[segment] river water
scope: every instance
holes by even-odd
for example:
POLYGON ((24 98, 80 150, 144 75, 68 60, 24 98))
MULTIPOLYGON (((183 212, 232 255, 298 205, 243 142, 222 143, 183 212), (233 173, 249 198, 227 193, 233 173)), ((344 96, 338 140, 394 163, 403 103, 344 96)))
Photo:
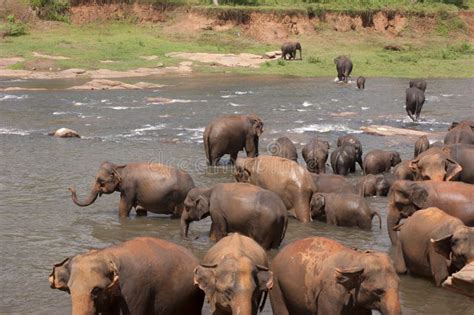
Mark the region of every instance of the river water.
MULTIPOLYGON (((414 140, 401 137, 383 137, 360 134, 360 126, 378 124, 436 132, 445 131, 452 121, 474 117, 474 79, 429 80, 420 124, 412 124, 404 112, 404 91, 408 83, 407 79, 368 78, 365 91, 357 91, 353 84, 347 85, 336 84, 329 78, 268 77, 212 74, 146 79, 146 81, 166 85, 158 90, 74 91, 63 89, 83 82, 76 81, 42 81, 0 80, 0 88, 10 86, 43 87, 48 91, 0 92, 0 314, 66 314, 70 312, 70 298, 65 292, 49 289, 48 276, 53 265, 67 256, 83 252, 91 248, 103 247, 138 236, 160 237, 185 246, 201 258, 213 243, 208 239, 209 219, 191 224, 190 233, 198 238, 192 241, 183 241, 179 235, 179 221, 158 216, 136 217, 133 211, 131 218, 120 221, 117 216, 118 194, 103 196, 90 207, 80 208, 73 205, 67 187, 75 185, 80 198, 85 197, 101 162, 107 160, 120 164, 135 161, 154 161, 181 167, 189 172, 198 186, 233 181, 231 173, 224 168, 207 169, 202 142, 203 129, 211 119, 219 115, 237 113, 256 113, 265 121, 265 131, 260 141, 261 153, 266 154, 268 143, 285 134, 296 143, 300 153, 302 143, 315 136, 328 140, 333 146, 338 136, 348 133, 357 133, 366 152, 377 147, 400 151, 404 160, 412 156, 414 140), (68 127, 80 132, 82 139, 56 139, 45 134, 61 127, 68 127), (172 98, 173 103, 165 105, 153 102, 152 97, 172 98)), ((431 281, 411 276, 401 276, 401 301, 403 314, 473 314, 474 300, 433 286, 431 281)), ((381 232, 375 218, 372 231, 333 227, 317 222, 305 225, 291 219, 283 245, 297 239, 309 236, 330 237, 350 246, 390 252, 390 244, 384 223, 381 232)), ((381 211, 384 221, 386 217, 386 198, 374 197, 367 200, 381 211)), ((272 314, 268 301, 264 313, 272 314)), ((274 250, 269 252, 270 258, 276 254, 274 250)))

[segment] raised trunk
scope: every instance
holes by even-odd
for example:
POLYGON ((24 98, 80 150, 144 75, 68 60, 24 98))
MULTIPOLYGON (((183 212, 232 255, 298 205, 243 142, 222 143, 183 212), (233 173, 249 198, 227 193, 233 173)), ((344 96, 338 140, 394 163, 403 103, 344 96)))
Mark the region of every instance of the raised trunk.
POLYGON ((397 231, 394 231, 393 228, 394 227, 399 223, 400 219, 400 214, 399 214, 397 209, 391 205, 389 205, 389 209, 387 217, 387 228, 389 236, 390 239, 393 246, 397 244, 398 240, 398 236, 397 231))
POLYGON ((384 299, 384 302, 380 311, 384 315, 399 315, 401 314, 401 310, 399 297, 398 290, 393 289, 386 292, 384 299))
POLYGON ((76 192, 73 188, 69 188, 73 202, 77 205, 81 207, 85 207, 90 205, 93 203, 94 203, 98 196, 100 191, 98 187, 95 185, 92 190, 88 199, 82 202, 80 202, 77 198, 76 192))

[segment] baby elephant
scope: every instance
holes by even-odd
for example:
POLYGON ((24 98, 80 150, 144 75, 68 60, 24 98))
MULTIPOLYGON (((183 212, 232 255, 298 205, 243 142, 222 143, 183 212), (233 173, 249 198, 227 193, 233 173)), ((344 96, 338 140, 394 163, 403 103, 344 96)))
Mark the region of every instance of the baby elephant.
POLYGON ((302 154, 303 158, 306 162, 308 171, 318 174, 326 172, 326 162, 328 158, 328 153, 330 146, 328 142, 316 139, 312 139, 311 141, 304 146, 302 150, 302 154))
POLYGON ((363 198, 355 194, 318 193, 315 193, 312 198, 310 204, 312 217, 327 222, 328 224, 340 226, 357 226, 362 229, 366 230, 370 230, 372 226, 372 219, 375 214, 379 219, 379 226, 381 230, 381 215, 376 211, 372 210, 363 198))
POLYGON ((294 161, 297 162, 297 157, 298 159, 296 147, 292 141, 287 137, 279 137, 275 142, 270 144, 268 148, 272 156, 277 156, 289 159, 294 161))
POLYGON ((365 81, 366 81, 365 77, 361 76, 360 75, 357 79, 357 86, 359 90, 361 90, 365 89, 365 81))
POLYGON ((287 224, 287 211, 283 202, 277 194, 254 185, 245 183, 222 183, 209 188, 194 188, 188 194, 185 200, 185 209, 182 214, 181 223, 182 235, 187 237, 190 222, 201 220, 210 215, 212 220, 210 238, 218 241, 231 232, 238 232, 252 238, 266 249, 278 248, 285 235, 287 224))
POLYGON ((300 54, 300 60, 302 60, 302 51, 301 44, 298 42, 285 42, 281 47, 282 54, 282 58, 285 60, 291 60, 291 59, 295 60, 296 55, 296 51, 299 50, 300 54), (289 54, 289 58, 287 58, 288 56, 289 54))
POLYGON ((386 174, 376 174, 378 175, 369 174, 361 178, 357 184, 358 191, 362 197, 375 196, 387 196, 390 188, 396 178, 393 174, 384 173, 386 174))
POLYGON ((387 151, 376 149, 369 152, 365 155, 363 163, 364 172, 367 176, 367 174, 377 174, 387 172, 389 172, 392 166, 398 165, 401 161, 400 154, 395 151, 387 151))

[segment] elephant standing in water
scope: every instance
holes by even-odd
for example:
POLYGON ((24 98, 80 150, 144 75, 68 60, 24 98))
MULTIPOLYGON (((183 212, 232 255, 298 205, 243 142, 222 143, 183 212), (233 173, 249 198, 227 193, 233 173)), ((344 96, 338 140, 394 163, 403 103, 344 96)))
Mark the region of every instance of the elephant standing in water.
POLYGON ((296 51, 299 50, 300 56, 300 60, 302 60, 302 51, 301 44, 298 42, 285 42, 281 47, 282 54, 282 58, 285 60, 291 60, 291 59, 295 60, 296 56, 296 51), (287 58, 288 56, 289 54, 289 58, 287 58))
POLYGON ((268 292, 273 287, 273 274, 269 270, 268 258, 263 248, 250 238, 236 233, 227 236, 211 247, 198 267, 194 271, 194 283, 205 292, 212 315, 230 315, 234 314, 251 315, 256 315, 260 306, 260 310, 263 309, 268 292))
POLYGON ((362 144, 358 137, 354 135, 346 135, 338 137, 337 142, 337 147, 340 147, 347 143, 353 145, 356 151, 355 161, 359 164, 360 168, 363 169, 363 164, 362 157, 363 153, 362 144))
POLYGON ((333 60, 336 65, 337 74, 339 81, 344 81, 342 82, 347 83, 350 75, 352 71, 353 66, 352 62, 349 57, 345 56, 339 56, 333 60))
POLYGON ((286 246, 277 254, 272 263, 273 279, 274 285, 270 293, 270 299, 274 315, 286 315, 290 314, 305 315, 316 314, 320 315, 333 314, 372 314, 372 310, 377 310, 383 314, 400 315, 399 279, 395 271, 390 258, 387 254, 378 252, 354 250, 332 240, 321 237, 310 237, 305 239, 298 240, 286 246))
POLYGON ((77 199, 76 192, 73 188, 68 188, 71 192, 73 202, 80 207, 85 207, 91 205, 97 198, 103 194, 110 194, 114 192, 120 192, 119 215, 122 218, 129 216, 132 207, 136 207, 137 215, 146 215, 147 211, 162 214, 170 214, 174 217, 180 217, 184 207, 183 203, 187 194, 194 186, 194 182, 189 174, 173 167, 161 164, 144 162, 140 163, 133 163, 122 165, 118 165, 108 162, 103 162, 100 167, 88 199, 82 202, 77 199))
POLYGON ((205 129, 203 137, 205 152, 209 166, 217 165, 221 157, 226 154, 230 154, 232 163, 235 163, 239 151, 245 149, 248 157, 256 157, 259 153, 258 147, 259 143, 259 138, 264 131, 263 122, 257 115, 231 115, 220 117, 212 121, 205 129))
POLYGON ((334 174, 346 176, 350 171, 351 173, 355 172, 357 153, 356 149, 354 145, 350 143, 344 143, 342 146, 338 147, 331 153, 330 158, 331 164, 334 174))
POLYGON ((279 137, 275 142, 270 144, 268 148, 272 156, 277 156, 291 160, 297 162, 298 157, 296 147, 292 141, 287 137, 279 137))
POLYGON ((212 220, 210 235, 211 239, 218 241, 230 233, 237 232, 250 237, 259 243, 264 249, 278 248, 284 238, 287 226, 287 210, 279 196, 275 193, 247 183, 222 183, 209 188, 193 188, 188 194, 184 202, 185 206, 181 219, 182 234, 187 237, 189 225, 192 221, 200 220, 210 215, 212 220))
POLYGON ((359 76, 356 81, 358 89, 361 90, 365 89, 365 84, 366 78, 362 76, 359 76))
POLYGON ((423 105, 425 101, 425 96, 423 91, 415 87, 411 87, 407 89, 406 90, 405 108, 408 115, 414 122, 418 121, 423 105))
POLYGON ((328 154, 330 146, 328 142, 317 139, 313 139, 303 147, 302 152, 302 156, 306 163, 308 171, 318 174, 322 173, 326 173, 326 162, 328 158, 328 154))
POLYGON ((364 174, 374 174, 374 175, 386 172, 389 172, 392 166, 395 166, 401 162, 400 154, 395 151, 388 151, 377 149, 370 151, 365 155, 363 163, 364 174))
POLYGON ((417 156, 430 148, 430 143, 426 135, 422 135, 424 136, 419 137, 415 143, 414 154, 414 158, 418 157, 417 156))
POLYGON ((183 247, 160 239, 142 237, 130 240, 121 244, 98 250, 92 250, 66 259, 55 265, 49 277, 51 288, 67 292, 71 295, 72 305, 72 314, 149 314, 176 315, 187 314, 200 315, 205 295, 198 288, 193 285, 193 269, 198 265, 198 261, 190 251, 183 247))
POLYGON ((399 239, 396 245, 395 257, 394 262, 397 273, 405 273, 407 270, 414 274, 429 277, 433 277, 437 286, 441 286, 442 282, 451 274, 461 269, 466 265, 474 262, 474 228, 465 226, 461 220, 448 214, 440 209, 434 207, 418 211, 404 222, 395 228, 399 233, 399 239))
POLYGON ((425 80, 423 79, 413 79, 409 81, 409 86, 410 88, 415 87, 419 89, 424 92, 426 91, 427 84, 425 80))
POLYGON ((466 120, 458 123, 453 123, 450 127, 444 139, 444 144, 450 145, 451 144, 456 144, 460 143, 465 144, 474 144, 474 122, 466 120))

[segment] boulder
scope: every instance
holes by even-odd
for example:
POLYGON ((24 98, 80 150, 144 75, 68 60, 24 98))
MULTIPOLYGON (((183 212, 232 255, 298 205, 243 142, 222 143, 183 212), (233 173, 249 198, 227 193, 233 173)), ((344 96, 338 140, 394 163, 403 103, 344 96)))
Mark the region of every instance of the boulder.
POLYGON ((77 131, 67 128, 61 128, 57 130, 48 134, 48 135, 63 138, 81 138, 81 137, 77 131))

